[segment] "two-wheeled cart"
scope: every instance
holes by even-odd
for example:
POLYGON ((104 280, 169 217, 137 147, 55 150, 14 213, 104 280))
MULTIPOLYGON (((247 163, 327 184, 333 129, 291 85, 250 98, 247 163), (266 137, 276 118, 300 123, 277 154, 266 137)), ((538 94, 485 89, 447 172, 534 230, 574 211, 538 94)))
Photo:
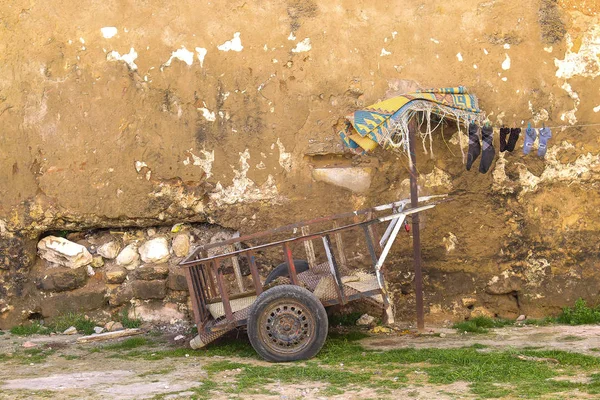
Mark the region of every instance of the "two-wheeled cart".
POLYGON ((189 344, 194 348, 200 348, 235 328, 246 326, 251 343, 257 352, 266 360, 278 362, 311 358, 318 353, 325 341, 328 329, 328 321, 325 307, 363 299, 376 302, 386 309, 387 323, 393 323, 393 313, 386 289, 382 268, 396 237, 406 223, 406 217, 434 207, 433 201, 443 196, 412 198, 413 207, 407 208, 411 200, 404 200, 367 209, 305 221, 262 232, 196 247, 179 265, 185 269, 198 334, 189 344), (345 248, 345 241, 354 245, 361 241, 369 262, 359 260, 360 255, 348 260, 345 248), (282 254, 284 262, 275 268, 264 278, 261 274, 261 260, 272 258, 282 254), (361 271, 356 267, 369 265, 370 272, 361 271), (303 250, 305 256, 299 260, 293 256, 303 250), (263 244, 268 237, 271 241, 263 244))

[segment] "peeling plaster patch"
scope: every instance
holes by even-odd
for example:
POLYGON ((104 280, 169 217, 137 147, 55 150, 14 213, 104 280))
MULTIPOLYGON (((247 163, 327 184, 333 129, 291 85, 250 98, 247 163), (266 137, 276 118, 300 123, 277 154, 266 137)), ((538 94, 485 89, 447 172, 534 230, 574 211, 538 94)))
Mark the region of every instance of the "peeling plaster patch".
POLYGON ((547 53, 552 53, 553 49, 553 46, 548 46, 550 47, 544 47, 544 51, 549 52, 547 53))
POLYGON ((131 70, 137 70, 137 66, 134 61, 138 58, 138 53, 131 47, 129 53, 121 55, 116 51, 112 51, 107 54, 107 61, 122 61, 126 63, 131 70))
POLYGON ((210 195, 210 201, 217 207, 239 203, 247 203, 265 200, 278 200, 278 191, 272 175, 269 175, 266 182, 260 187, 254 182, 247 177, 247 173, 250 167, 248 161, 250 154, 248 148, 242 153, 240 153, 240 170, 234 170, 235 176, 231 185, 224 188, 220 182, 217 183, 215 189, 210 195))
POLYGON ((227 41, 221 45, 217 46, 218 50, 227 52, 230 51, 234 51, 238 52, 242 51, 243 47, 241 43, 240 34, 240 32, 235 32, 232 40, 228 41, 227 41))
POLYGON ((280 154, 279 157, 279 163, 282 168, 287 172, 290 172, 292 168, 292 164, 291 153, 285 152, 285 148, 282 142, 281 142, 279 138, 278 138, 276 143, 279 149, 280 154))
POLYGON ((440 43, 439 40, 438 40, 434 38, 430 38, 430 41, 436 44, 439 44, 440 43))
POLYGON ((206 48, 196 47, 195 50, 197 53, 197 57, 200 63, 200 66, 203 67, 203 63, 206 55, 207 54, 207 50, 206 48))
POLYGON ((600 58, 597 57, 600 52, 600 25, 596 24, 587 31, 583 36, 580 47, 577 53, 572 52, 574 45, 572 37, 568 34, 566 35, 567 49, 563 60, 555 59, 554 62, 557 68, 556 77, 566 79, 571 78, 576 75, 593 78, 600 75, 600 58))
POLYGON ((458 243, 458 239, 457 239, 456 235, 449 231, 448 236, 446 236, 442 239, 443 243, 446 248, 447 253, 449 253, 455 250, 458 243))
POLYGON ((110 39, 111 38, 115 36, 118 32, 117 28, 115 27, 103 27, 102 29, 101 27, 101 32, 104 38, 110 39))
POLYGON ((291 32, 288 37, 287 39, 291 41, 297 40, 296 39, 296 37, 293 32, 291 32))
POLYGON ((459 62, 462 62, 463 61, 463 57, 461 53, 457 53, 456 56, 459 62))
POLYGON ((499 193, 504 194, 514 193, 514 186, 508 177, 505 171, 505 167, 506 163, 505 155, 502 151, 499 155, 492 173, 493 182, 492 186, 492 190, 499 193))
POLYGON ((503 70, 507 70, 510 69, 511 65, 511 60, 509 56, 505 52, 505 59, 502 63, 502 68, 503 70))
POLYGON ((519 182, 522 187, 522 194, 529 192, 534 192, 538 187, 540 183, 548 181, 551 182, 563 181, 568 182, 576 182, 585 181, 591 179, 593 173, 600 174, 600 154, 594 155, 590 153, 580 155, 573 163, 568 163, 562 164, 558 159, 558 153, 561 151, 575 148, 571 143, 564 141, 559 145, 549 147, 546 156, 546 166, 539 178, 529 172, 524 164, 519 164, 519 182))
POLYGON ((485 55, 488 55, 489 54, 488 50, 484 48, 483 51, 485 55))
POLYGON ((549 118, 549 114, 547 110, 542 108, 536 113, 533 108, 533 105, 530 100, 528 103, 529 109, 532 115, 532 117, 534 124, 537 124, 542 121, 547 121, 549 118))
MULTIPOLYGON (((192 152, 192 148, 188 152, 191 157, 192 157, 194 166, 200 166, 206 175, 207 180, 212 176, 212 169, 215 157, 214 154, 214 150, 210 152, 203 149, 199 151, 203 157, 197 156, 192 152)), ((189 157, 183 161, 184 165, 189 165, 190 162, 189 157)))
POLYGON ((568 121, 573 126, 577 121, 575 114, 578 110, 578 107, 580 103, 580 99, 578 94, 572 90, 571 85, 566 82, 560 87, 568 93, 570 98, 574 100, 574 108, 571 110, 563 113, 560 117, 562 121, 568 121))
POLYGON ((542 278, 546 275, 545 270, 551 266, 547 259, 541 258, 534 258, 532 252, 530 251, 526 260, 527 267, 523 272, 525 278, 529 286, 540 286, 542 278))
POLYGON ((5 220, 0 219, 0 237, 5 238, 10 238, 14 235, 12 233, 7 230, 7 224, 5 220))
POLYGON ((171 64, 174 59, 178 59, 184 62, 189 66, 193 65, 194 53, 188 50, 184 47, 172 52, 172 54, 168 61, 164 63, 163 67, 167 67, 171 65, 171 64))
POLYGON ((600 105, 599 105, 595 107, 594 106, 593 111, 596 113, 600 111, 600 105))
POLYGON ((507 50, 510 49, 510 45, 509 43, 505 43, 503 46, 503 48, 507 50))
POLYGON ((385 48, 382 48, 380 55, 381 57, 389 55, 393 54, 390 52, 385 50, 385 48))
POLYGON ((146 163, 142 161, 135 161, 135 168, 138 174, 139 172, 140 174, 141 169, 145 167, 148 167, 146 163))
POLYGON ((397 31, 393 31, 392 34, 392 39, 396 39, 394 38, 396 37, 398 33, 397 31))
POLYGON ((256 168, 260 170, 266 169, 266 166, 262 160, 260 163, 256 165, 256 168))
POLYGON ((292 52, 297 53, 306 52, 311 50, 312 48, 310 40, 310 38, 305 38, 305 39, 298 43, 294 49, 292 49, 292 52))
POLYGON ((215 112, 211 112, 206 108, 197 108, 197 110, 202 111, 203 115, 204 118, 208 121, 213 122, 216 120, 216 116, 215 112))
POLYGON ((371 184, 372 178, 372 172, 371 168, 353 167, 339 167, 337 168, 316 168, 312 170, 312 176, 317 182, 322 182, 344 188, 356 193, 363 193, 367 192, 371 184))

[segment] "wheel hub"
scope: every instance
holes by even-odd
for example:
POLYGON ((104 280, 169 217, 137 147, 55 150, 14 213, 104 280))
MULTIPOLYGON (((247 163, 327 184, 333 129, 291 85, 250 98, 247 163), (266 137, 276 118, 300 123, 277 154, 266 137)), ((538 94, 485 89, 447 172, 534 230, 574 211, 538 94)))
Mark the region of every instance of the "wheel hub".
POLYGON ((272 306, 264 316, 261 326, 261 333, 263 336, 265 344, 275 351, 284 353, 297 352, 306 346, 310 342, 310 338, 313 333, 314 323, 310 313, 307 313, 301 305, 293 303, 285 303, 272 306))

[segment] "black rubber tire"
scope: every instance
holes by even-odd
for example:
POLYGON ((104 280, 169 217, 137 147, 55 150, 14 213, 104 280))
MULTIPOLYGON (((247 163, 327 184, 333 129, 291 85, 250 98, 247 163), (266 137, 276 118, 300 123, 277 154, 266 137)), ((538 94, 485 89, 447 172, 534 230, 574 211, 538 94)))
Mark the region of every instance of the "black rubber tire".
POLYGON ((306 289, 293 285, 280 285, 267 290, 260 295, 250 308, 247 326, 248 336, 253 347, 260 356, 269 362, 285 362, 310 359, 320 351, 326 339, 328 331, 328 318, 324 307, 316 296, 306 289))
MULTIPOLYGON (((268 275, 265 280, 264 285, 268 285, 278 277, 288 277, 288 264, 289 263, 285 262, 280 264, 271 271, 268 275)), ((308 261, 302 260, 294 260, 294 265, 296 269, 297 274, 307 271, 309 269, 309 265, 308 261)))

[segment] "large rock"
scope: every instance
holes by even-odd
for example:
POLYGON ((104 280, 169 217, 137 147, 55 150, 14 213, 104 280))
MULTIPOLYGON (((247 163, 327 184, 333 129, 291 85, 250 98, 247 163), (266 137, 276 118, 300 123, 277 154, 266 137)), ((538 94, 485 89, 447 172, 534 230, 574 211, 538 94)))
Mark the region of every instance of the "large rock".
POLYGON ((159 323, 173 323, 179 320, 185 319, 185 315, 179 311, 177 304, 173 303, 149 302, 129 309, 129 318, 139 318, 146 322, 159 323))
POLYGON ((167 264, 163 263, 164 264, 146 264, 139 267, 134 271, 133 275, 136 279, 145 280, 150 280, 165 279, 169 273, 169 269, 167 264))
POLYGON ((100 246, 97 251, 98 254, 107 259, 113 259, 117 257, 118 256, 121 249, 121 246, 119 242, 113 240, 106 243, 100 246))
POLYGON ((177 257, 185 257, 189 253, 190 245, 190 238, 188 234, 179 234, 173 239, 172 246, 173 251, 177 257))
POLYGON ((183 268, 175 267, 170 268, 168 277, 167 281, 167 285, 170 290, 177 291, 188 291, 188 287, 185 272, 183 268))
POLYGON ((117 256, 116 261, 118 265, 124 266, 128 269, 135 269, 136 266, 139 265, 139 256, 138 251, 137 244, 133 243, 125 247, 117 256))
POLYGON ((58 315, 70 312, 81 312, 99 309, 106 305, 106 301, 105 296, 107 287, 103 284, 97 283, 91 283, 81 288, 72 291, 57 293, 51 296, 47 296, 40 302, 41 312, 44 317, 54 317, 58 315))
POLYGON ((44 269, 42 272, 43 276, 35 280, 37 288, 43 291, 53 291, 57 292, 77 289, 85 284, 88 278, 87 269, 81 268, 74 269, 63 267, 44 269))
POLYGON ((144 300, 151 299, 161 299, 165 298, 166 294, 166 280, 159 280, 149 281, 140 280, 132 282, 132 286, 133 292, 135 298, 144 300))
POLYGON ((119 266, 112 266, 105 271, 105 275, 107 283, 115 284, 119 284, 123 282, 126 278, 127 274, 127 271, 123 268, 119 266))
POLYGON ((167 239, 163 237, 159 237, 150 240, 144 243, 139 249, 139 253, 142 259, 146 263, 154 263, 158 264, 166 262, 169 258, 169 245, 167 239))
POLYGON ((109 305, 114 307, 122 305, 130 301, 134 296, 132 285, 126 283, 126 284, 119 286, 116 290, 112 291, 109 297, 109 305))
POLYGON ((39 241, 38 246, 38 253, 40 257, 50 262, 70 268, 78 268, 90 264, 92 261, 92 256, 85 247, 60 237, 48 236, 39 241))

